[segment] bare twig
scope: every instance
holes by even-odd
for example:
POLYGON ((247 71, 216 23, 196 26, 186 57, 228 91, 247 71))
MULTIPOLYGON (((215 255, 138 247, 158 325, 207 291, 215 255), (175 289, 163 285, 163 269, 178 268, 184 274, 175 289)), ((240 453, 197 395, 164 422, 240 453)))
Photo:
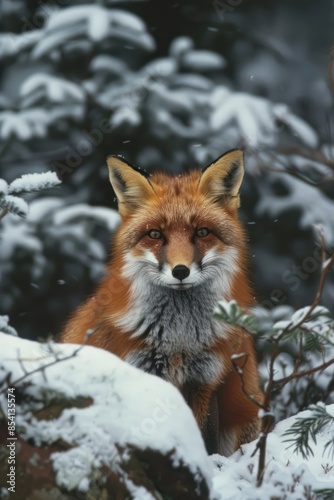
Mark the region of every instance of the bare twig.
POLYGON ((8 212, 9 211, 8 208, 5 208, 0 214, 0 222, 8 212))
POLYGON ((320 278, 318 288, 314 299, 309 309, 306 314, 297 324, 293 323, 288 324, 282 331, 277 338, 278 341, 287 334, 291 332, 300 328, 310 317, 312 313, 319 303, 322 295, 327 275, 331 269, 334 263, 334 251, 330 258, 326 260, 326 253, 324 240, 323 235, 320 231, 320 236, 322 255, 322 266, 320 278))
POLYGON ((317 188, 330 181, 334 181, 334 161, 330 159, 320 150, 314 151, 310 151, 298 146, 294 146, 292 147, 283 147, 278 149, 276 153, 272 152, 268 152, 276 163, 280 164, 282 168, 273 168, 261 162, 259 166, 267 171, 277 173, 285 173, 297 178, 305 183, 317 188), (333 175, 328 175, 322 178, 323 179, 314 180, 308 177, 295 166, 291 162, 287 165, 278 155, 294 155, 299 156, 313 162, 321 163, 333 171, 333 175))
POLYGON ((332 91, 334 92, 334 43, 331 48, 329 60, 329 73, 328 77, 329 83, 330 86, 332 91))
POLYGON ((306 370, 300 372, 292 373, 290 375, 277 380, 274 380, 274 385, 280 385, 279 389, 280 389, 289 382, 294 379, 298 379, 303 377, 323 370, 334 364, 334 358, 331 358, 331 359, 316 367, 306 370))
POLYGON ((45 373, 45 369, 50 367, 58 363, 74 358, 83 348, 86 344, 88 340, 93 332, 89 330, 89 333, 87 332, 82 344, 70 354, 61 358, 56 356, 54 351, 51 353, 56 357, 52 361, 44 365, 40 366, 29 372, 26 371, 24 365, 23 367, 22 360, 18 359, 19 363, 21 367, 25 374, 13 381, 8 381, 6 387, 0 391, 0 395, 6 393, 9 387, 16 386, 24 380, 34 374, 38 372, 42 372, 45 381, 46 380, 45 373))
MULTIPOLYGON (((270 408, 271 390, 267 388, 265 394, 265 398, 263 403, 260 402, 246 390, 243 370, 248 360, 248 354, 243 354, 236 357, 232 358, 232 363, 241 380, 241 387, 244 394, 255 404, 262 410, 260 436, 259 438, 252 456, 259 450, 259 460, 257 476, 257 487, 262 484, 265 468, 266 447, 267 437, 268 434, 271 430, 274 423, 274 417, 271 412, 270 408), (237 364, 236 359, 243 359, 244 363, 242 367, 237 364)), ((273 365, 272 365, 270 370, 274 371, 273 365)))
POLYGON ((262 403, 258 401, 255 397, 246 390, 244 377, 243 374, 243 370, 248 360, 249 355, 246 353, 241 354, 243 355, 238 355, 237 358, 231 358, 232 364, 234 368, 238 374, 240 378, 242 391, 246 396, 249 400, 250 400, 257 406, 262 409, 264 409, 264 407, 262 403), (244 363, 242 367, 241 367, 237 364, 236 359, 241 360, 239 359, 244 359, 244 363))
POLYGON ((311 151, 306 149, 299 146, 292 146, 288 147, 282 147, 278 149, 278 152, 287 155, 295 155, 300 156, 306 159, 311 161, 320 163, 325 165, 334 171, 334 161, 330 159, 320 150, 311 151))

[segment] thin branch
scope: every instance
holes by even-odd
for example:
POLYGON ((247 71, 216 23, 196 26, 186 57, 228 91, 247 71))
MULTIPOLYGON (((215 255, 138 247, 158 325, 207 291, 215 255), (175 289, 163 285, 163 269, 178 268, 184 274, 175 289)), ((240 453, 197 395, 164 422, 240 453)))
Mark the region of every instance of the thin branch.
MULTIPOLYGON (((248 360, 249 355, 245 353, 236 357, 231 358, 233 366, 240 378, 242 391, 247 397, 263 411, 263 415, 260 417, 261 421, 261 430, 260 435, 252 456, 259 450, 259 459, 257 477, 257 487, 261 486, 263 480, 265 469, 266 448, 267 436, 271 430, 274 423, 274 417, 270 410, 270 404, 271 388, 267 388, 265 395, 265 399, 263 403, 261 403, 252 395, 246 390, 243 370, 248 360), (244 363, 242 367, 237 364, 236 359, 240 359, 244 359, 244 363)), ((273 370, 273 363, 270 369, 273 370)))
MULTIPOLYGON (((279 343, 285 335, 301 327, 310 317, 312 313, 319 303, 321 298, 326 278, 334 262, 334 252, 330 258, 326 260, 326 255, 324 239, 321 232, 320 236, 322 255, 322 266, 320 279, 316 295, 309 309, 303 318, 296 324, 290 322, 277 337, 272 339, 273 347, 269 363, 269 370, 267 386, 264 392, 264 400, 261 404, 246 390, 243 372, 243 368, 238 365, 232 357, 232 363, 240 378, 243 393, 253 402, 265 412, 261 416, 261 433, 252 456, 259 450, 259 458, 256 484, 258 488, 262 485, 265 469, 267 437, 271 429, 274 422, 274 418, 270 410, 270 404, 272 396, 276 386, 280 385, 282 387, 291 380, 300 378, 325 369, 334 363, 334 358, 312 369, 302 371, 298 373, 297 371, 301 363, 303 343, 302 342, 302 334, 300 334, 299 341, 298 357, 295 363, 292 374, 278 380, 274 380, 275 370, 275 363, 279 353, 279 343)), ((247 363, 247 355, 243 355, 247 363)))
POLYGON ((304 317, 296 324, 290 323, 285 327, 277 338, 278 341, 288 333, 290 333, 294 330, 299 329, 310 317, 315 308, 317 307, 320 301, 323 291, 327 275, 331 269, 331 268, 334 263, 334 252, 328 260, 324 260, 326 259, 325 245, 323 235, 320 231, 320 236, 322 255, 322 265, 321 274, 317 291, 314 299, 309 309, 304 317))
POLYGON ((249 400, 250 400, 257 406, 262 409, 264 409, 264 408, 263 404, 258 401, 255 397, 246 390, 244 377, 243 374, 243 369, 245 366, 248 360, 249 355, 246 353, 242 354, 244 355, 239 355, 237 359, 241 359, 241 358, 245 360, 243 367, 241 367, 236 363, 235 358, 232 357, 231 359, 233 366, 240 378, 242 391, 246 396, 249 400))
POLYGON ((12 382, 8 385, 2 390, 1 389, 0 394, 4 394, 8 389, 9 387, 14 386, 15 386, 20 383, 27 378, 36 373, 40 371, 42 372, 44 377, 44 372, 45 368, 47 368, 55 364, 75 357, 81 349, 84 346, 82 345, 78 349, 69 355, 59 359, 55 359, 49 363, 45 364, 47 365, 40 366, 30 372, 25 372, 25 374, 12 382))
POLYGON ((0 213, 0 222, 8 212, 9 210, 10 209, 6 208, 0 213))
MULTIPOLYGON (((29 372, 26 372, 19 358, 18 360, 25 374, 13 381, 9 381, 6 387, 0 391, 0 395, 6 393, 9 387, 16 386, 24 380, 37 372, 41 371, 45 380, 46 380, 45 375, 45 369, 50 367, 58 363, 74 358, 85 346, 93 331, 88 331, 84 339, 82 344, 74 351, 70 354, 61 358, 57 357, 50 362, 42 366, 40 366, 29 372)), ((54 357, 55 355, 54 351, 53 353, 54 357)))
MULTIPOLYGON (((301 331, 298 336, 299 336, 299 341, 298 356, 296 360, 295 361, 293 370, 291 374, 291 376, 295 375, 302 361, 303 342, 303 337, 301 333, 301 331)), ((276 381, 274 379, 273 381, 273 385, 275 385, 276 381)))
POLYGON ((314 151, 310 151, 299 146, 291 146, 289 147, 282 147, 278 149, 278 152, 283 154, 290 155, 297 155, 302 157, 308 160, 316 162, 321 163, 334 170, 334 161, 325 156, 323 152, 318 150, 314 151))
POLYGON ((24 374, 26 375, 28 372, 25 367, 23 363, 23 361, 19 356, 19 349, 17 353, 17 358, 20 366, 24 374))
POLYGON ((298 379, 300 378, 325 369, 334 364, 334 358, 331 358, 331 359, 316 367, 296 373, 291 373, 290 375, 277 380, 273 381, 274 385, 280 385, 280 389, 289 382, 294 379, 298 379))
POLYGON ((334 43, 331 48, 329 60, 329 74, 328 76, 329 84, 331 88, 332 92, 334 92, 334 43))
POLYGON ((272 152, 266 152, 271 156, 272 160, 281 165, 281 168, 272 168, 265 163, 261 162, 258 165, 264 170, 276 173, 285 173, 297 178, 313 187, 319 187, 328 182, 334 180, 334 161, 326 157, 322 151, 309 151, 297 146, 291 147, 283 147, 278 149, 276 153, 272 152), (316 181, 304 175, 304 173, 299 171, 297 167, 290 162, 289 166, 277 155, 297 155, 310 161, 321 163, 333 171, 333 175, 328 175, 316 181))
POLYGON ((319 187, 324 184, 330 181, 334 181, 334 176, 332 177, 333 176, 326 177, 318 181, 312 181, 314 180, 308 178, 301 173, 295 169, 290 167, 280 169, 276 168, 271 168, 264 164, 263 168, 267 171, 277 173, 283 173, 288 174, 296 178, 313 187, 319 187))

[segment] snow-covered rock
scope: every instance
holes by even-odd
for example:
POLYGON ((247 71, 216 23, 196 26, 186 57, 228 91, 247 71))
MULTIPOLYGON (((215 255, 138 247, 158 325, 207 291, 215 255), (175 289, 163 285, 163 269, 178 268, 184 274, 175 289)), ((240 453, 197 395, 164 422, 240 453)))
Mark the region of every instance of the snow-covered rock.
MULTIPOLYGON (((94 490, 98 470, 103 472, 104 479, 99 476, 101 484, 105 481, 107 491, 115 487, 115 478, 136 498, 157 498, 149 495, 156 487, 174 499, 175 487, 184 498, 210 498, 211 480, 212 471, 201 435, 191 411, 176 388, 157 377, 145 373, 129 365, 110 353, 90 346, 48 343, 41 344, 0 333, 1 358, 0 365, 0 381, 10 375, 9 383, 17 397, 16 412, 17 452, 17 466, 32 467, 32 453, 40 453, 40 446, 44 451, 44 457, 55 478, 55 484, 69 492, 94 490), (45 448, 49 452, 45 458, 45 448)), ((7 410, 7 393, 0 395, 0 406, 5 414, 7 410)), ((17 491, 27 483, 27 476, 17 477, 17 491)), ((39 477, 38 488, 46 487, 43 477, 39 477)))
MULTIPOLYGON (((102 490, 106 496, 117 493, 137 500, 158 498, 156 491, 164 498, 180 499, 249 500, 330 498, 330 493, 334 488, 334 470, 330 446, 324 446, 333 439, 333 423, 323 428, 309 444, 312 452, 307 459, 293 450, 286 434, 297 419, 310 417, 310 411, 304 411, 279 423, 268 437, 265 472, 262 487, 256 487, 258 452, 252 457, 256 442, 248 443, 228 458, 217 455, 208 458, 203 441, 192 414, 177 389, 165 381, 136 369, 108 352, 89 346, 33 342, 0 333, 1 360, 0 365, 0 415, 7 412, 7 384, 13 388, 16 400, 17 469, 23 471, 17 477, 17 492, 24 487, 24 494, 29 497, 30 489, 58 488, 80 498, 99 498, 102 490), (327 491, 327 496, 315 495, 317 490, 327 491)), ((0 430, 6 432, 6 421, 0 419, 0 430)), ((5 454, 0 455, 0 473, 3 469, 5 454)), ((334 404, 327 407, 327 413, 334 416, 334 404)))

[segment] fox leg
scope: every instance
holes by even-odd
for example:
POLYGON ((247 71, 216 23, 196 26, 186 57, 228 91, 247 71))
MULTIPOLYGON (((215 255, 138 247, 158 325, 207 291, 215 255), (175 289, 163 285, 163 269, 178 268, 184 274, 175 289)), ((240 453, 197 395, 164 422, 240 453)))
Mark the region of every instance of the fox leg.
POLYGON ((215 391, 212 395, 210 402, 209 411, 207 417, 206 422, 202 431, 203 438, 206 446, 207 451, 209 455, 216 453, 218 453, 219 435, 219 420, 218 407, 217 394, 215 391))
MULTIPOLYGON (((226 457, 238 449, 240 445, 253 440, 258 436, 260 428, 260 420, 258 417, 258 406, 247 397, 242 388, 240 377, 236 371, 232 370, 224 380, 217 392, 218 405, 219 411, 219 440, 218 451, 226 457)), ((258 386, 258 378, 256 369, 255 360, 248 358, 248 367, 245 367, 244 372, 245 388, 247 393, 252 395, 260 404, 263 400, 263 395, 258 386)))
POLYGON ((185 391, 184 396, 192 410, 195 418, 200 429, 208 452, 209 454, 218 453, 219 425, 217 395, 213 387, 205 385, 206 386, 194 386, 185 391))

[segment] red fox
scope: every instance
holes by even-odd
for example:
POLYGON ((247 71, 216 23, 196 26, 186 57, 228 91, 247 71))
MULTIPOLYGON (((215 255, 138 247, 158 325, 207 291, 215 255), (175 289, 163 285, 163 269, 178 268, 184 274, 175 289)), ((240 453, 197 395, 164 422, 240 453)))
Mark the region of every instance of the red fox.
POLYGON ((203 170, 175 176, 159 173, 148 175, 116 156, 109 156, 107 160, 111 184, 117 196, 121 223, 115 235, 107 275, 91 298, 74 313, 61 336, 61 342, 82 343, 89 328, 93 330, 89 344, 108 350, 133 365, 170 382, 179 389, 190 406, 201 430, 208 452, 229 455, 243 443, 255 438, 259 430, 258 408, 244 393, 239 375, 234 370, 231 358, 232 354, 247 353, 247 359, 243 372, 244 390, 262 402, 262 394, 259 388, 256 359, 250 335, 241 329, 224 324, 213 318, 213 310, 220 299, 235 300, 245 310, 254 302, 247 276, 245 235, 237 215, 239 204, 239 190, 244 174, 242 150, 230 150, 203 170))

